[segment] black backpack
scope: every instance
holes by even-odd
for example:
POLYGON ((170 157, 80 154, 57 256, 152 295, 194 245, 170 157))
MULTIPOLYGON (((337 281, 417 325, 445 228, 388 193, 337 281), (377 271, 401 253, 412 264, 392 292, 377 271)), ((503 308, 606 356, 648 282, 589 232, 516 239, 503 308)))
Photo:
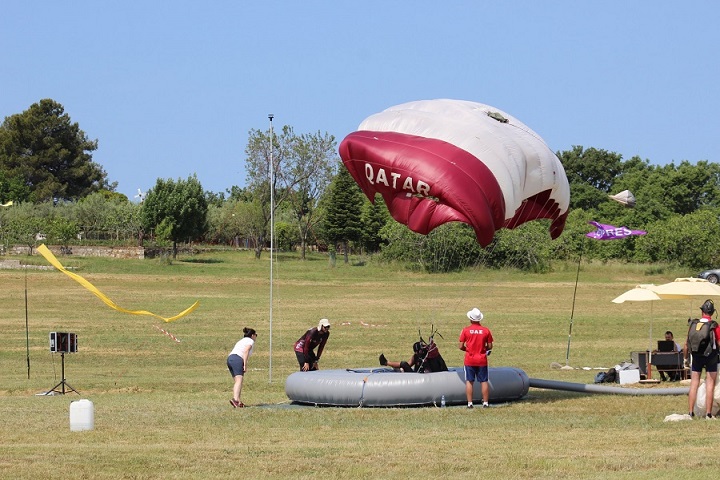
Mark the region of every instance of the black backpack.
POLYGON ((706 357, 711 354, 715 346, 713 340, 714 330, 718 325, 716 321, 705 322, 701 322, 697 319, 692 319, 688 332, 688 344, 692 353, 701 354, 706 357))
POLYGON ((601 372, 595 376, 595 383, 613 383, 617 381, 617 371, 615 368, 611 368, 606 372, 601 372))

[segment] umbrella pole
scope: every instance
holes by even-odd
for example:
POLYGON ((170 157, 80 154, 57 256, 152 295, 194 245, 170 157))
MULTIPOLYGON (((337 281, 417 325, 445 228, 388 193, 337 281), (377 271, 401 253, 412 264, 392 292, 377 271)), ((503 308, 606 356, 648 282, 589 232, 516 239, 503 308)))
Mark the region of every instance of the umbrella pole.
POLYGON ((649 344, 648 351, 652 353, 653 339, 653 311, 652 302, 650 302, 651 306, 650 308, 651 312, 650 324, 649 339, 649 344))
POLYGON ((575 302, 580 270, 581 261, 584 245, 584 238, 581 244, 581 246, 578 260, 576 276, 576 280, 574 289, 572 305, 569 328, 568 341, 566 353, 566 366, 569 366, 569 361, 570 347, 572 331, 574 314, 575 302))

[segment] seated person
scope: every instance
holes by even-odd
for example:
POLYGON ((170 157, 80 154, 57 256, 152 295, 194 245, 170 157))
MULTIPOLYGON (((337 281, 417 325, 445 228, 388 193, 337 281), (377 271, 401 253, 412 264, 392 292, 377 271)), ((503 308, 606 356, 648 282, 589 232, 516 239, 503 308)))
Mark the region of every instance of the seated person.
POLYGON ((381 366, 389 366, 401 372, 408 372, 425 373, 447 371, 448 369, 445 362, 432 338, 430 344, 420 341, 413 344, 413 354, 409 361, 404 361, 398 362, 388 361, 381 352, 379 359, 381 366))
MULTIPOLYGON (((678 368, 682 368, 682 361, 680 356, 679 359, 679 363, 676 368, 665 366, 658 366, 656 367, 661 376, 661 380, 665 381, 669 378, 670 381, 679 381, 681 378, 681 372, 676 370, 678 368)), ((678 343, 674 341, 674 334, 670 331, 665 331, 665 341, 673 341, 673 353, 682 352, 682 348, 678 343)), ((657 349, 652 352, 657 354, 657 349)))

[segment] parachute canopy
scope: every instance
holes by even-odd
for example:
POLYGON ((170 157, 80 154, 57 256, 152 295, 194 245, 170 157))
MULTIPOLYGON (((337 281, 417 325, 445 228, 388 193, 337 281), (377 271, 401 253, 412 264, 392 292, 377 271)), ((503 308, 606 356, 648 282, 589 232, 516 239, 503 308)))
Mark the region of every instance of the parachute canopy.
POLYGON ((458 221, 471 225, 480 244, 486 247, 492 240, 498 228, 513 228, 535 219, 551 219, 550 234, 555 239, 563 232, 569 205, 569 185, 561 162, 537 134, 511 115, 488 105, 467 101, 441 99, 410 102, 389 108, 366 119, 340 143, 339 152, 345 166, 368 198, 373 201, 377 192, 382 196, 393 218, 418 233, 427 234, 442 223, 458 221))
POLYGON ((636 206, 636 201, 635 197, 632 192, 628 190, 623 191, 618 193, 614 195, 609 195, 609 199, 610 198, 627 207, 632 208, 636 206))

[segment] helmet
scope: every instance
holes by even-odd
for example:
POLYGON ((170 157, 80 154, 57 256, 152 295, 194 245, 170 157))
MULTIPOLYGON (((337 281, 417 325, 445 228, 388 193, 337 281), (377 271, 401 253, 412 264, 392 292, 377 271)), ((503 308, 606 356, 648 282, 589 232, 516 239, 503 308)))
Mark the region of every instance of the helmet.
POLYGON ((714 304, 712 300, 708 299, 703 304, 700 308, 702 312, 708 315, 712 315, 715 311, 715 309, 714 304))
POLYGON ((426 343, 425 345, 424 342, 415 342, 413 345, 413 350, 415 354, 419 354, 424 353, 427 351, 426 343))

